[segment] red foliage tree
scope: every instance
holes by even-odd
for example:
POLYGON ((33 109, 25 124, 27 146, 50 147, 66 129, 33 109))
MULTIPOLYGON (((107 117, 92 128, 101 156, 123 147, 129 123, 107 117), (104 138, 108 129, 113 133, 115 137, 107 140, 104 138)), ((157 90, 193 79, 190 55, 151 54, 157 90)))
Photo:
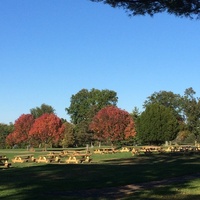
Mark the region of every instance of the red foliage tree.
POLYGON ((132 118, 129 113, 114 106, 109 106, 100 110, 94 117, 90 125, 90 130, 94 132, 94 137, 100 140, 112 141, 111 142, 123 140, 127 139, 130 137, 134 137, 136 133, 133 119, 132 118))
POLYGON ((24 142, 26 143, 28 142, 28 138, 29 132, 34 122, 34 119, 32 115, 30 114, 23 114, 15 121, 14 128, 14 132, 13 132, 8 135, 6 140, 8 145, 20 144, 24 142))
POLYGON ((16 143, 17 139, 18 135, 17 137, 17 132, 14 132, 10 133, 8 136, 7 134, 6 140, 6 144, 11 147, 13 147, 16 143))
POLYGON ((59 140, 64 130, 64 125, 63 127, 61 119, 54 114, 52 113, 48 114, 48 113, 43 114, 43 115, 36 119, 30 131, 29 132, 29 137, 39 141, 43 144, 45 145, 48 144, 56 144, 59 140))

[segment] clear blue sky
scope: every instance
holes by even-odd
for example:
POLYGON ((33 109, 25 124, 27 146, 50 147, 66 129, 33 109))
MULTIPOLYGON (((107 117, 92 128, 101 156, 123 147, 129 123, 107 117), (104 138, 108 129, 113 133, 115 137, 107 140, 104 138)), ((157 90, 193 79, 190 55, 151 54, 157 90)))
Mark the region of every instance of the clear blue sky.
POLYGON ((130 112, 137 106, 142 111, 142 106, 147 97, 154 93, 162 90, 169 91, 183 95, 186 88, 192 87, 200 97, 200 21, 183 18, 179 18, 165 14, 160 14, 153 17, 129 17, 122 9, 115 9, 100 3, 94 3, 88 0, 0 0, 0 74, 1 78, 0 91, 0 123, 14 122, 20 115, 30 113, 30 109, 39 106, 43 103, 53 106, 58 116, 70 120, 64 108, 69 107, 71 96, 84 88, 89 90, 93 88, 100 89, 107 89, 116 91, 118 96, 118 107, 130 112))

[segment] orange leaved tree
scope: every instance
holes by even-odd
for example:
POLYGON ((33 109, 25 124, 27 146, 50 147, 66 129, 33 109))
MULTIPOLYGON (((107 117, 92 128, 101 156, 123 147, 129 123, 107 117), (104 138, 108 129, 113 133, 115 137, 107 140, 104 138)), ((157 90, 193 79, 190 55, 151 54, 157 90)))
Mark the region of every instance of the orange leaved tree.
POLYGON ((118 141, 125 140, 131 137, 134 137, 136 133, 133 119, 128 112, 118 108, 115 106, 107 106, 99 111, 94 117, 90 125, 90 130, 94 132, 94 137, 99 140, 102 141, 109 141, 113 143, 114 142, 118 141))
POLYGON ((29 137, 28 139, 29 132, 34 122, 34 117, 30 114, 23 114, 15 121, 14 126, 14 131, 8 135, 6 141, 9 146, 11 146, 15 144, 19 144, 20 145, 24 144, 24 145, 29 143, 29 137))
POLYGON ((29 137, 39 142, 44 145, 46 151, 46 145, 49 144, 57 144, 64 130, 61 119, 54 114, 52 113, 46 113, 36 119, 30 131, 29 132, 29 137))
POLYGON ((8 136, 7 134, 6 140, 6 144, 10 147, 12 147, 18 143, 16 143, 17 139, 17 132, 14 132, 10 133, 8 136))

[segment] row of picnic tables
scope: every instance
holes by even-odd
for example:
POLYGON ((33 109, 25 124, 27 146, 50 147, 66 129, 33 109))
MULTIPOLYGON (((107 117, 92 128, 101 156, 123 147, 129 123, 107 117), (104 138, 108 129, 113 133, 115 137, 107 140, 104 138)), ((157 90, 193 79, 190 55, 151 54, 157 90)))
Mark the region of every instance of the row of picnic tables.
POLYGON ((188 145, 178 145, 180 146, 176 145, 178 146, 161 147, 163 146, 145 146, 138 148, 132 148, 131 152, 132 152, 133 155, 142 153, 146 154, 150 154, 155 152, 158 153, 184 153, 182 154, 191 153, 200 153, 200 147, 188 145))
MULTIPOLYGON (((37 162, 35 163, 64 163, 71 164, 86 163, 90 163, 92 159, 91 156, 92 154, 88 151, 78 151, 62 150, 64 151, 54 152, 50 152, 45 155, 41 155, 36 158, 35 158, 33 154, 28 154, 16 155, 11 161, 14 163, 37 162)), ((99 148, 94 150, 93 153, 96 154, 104 154, 120 152, 131 152, 133 156, 134 155, 142 153, 147 154, 155 152, 200 152, 200 147, 188 146, 183 146, 175 147, 177 146, 171 147, 173 146, 164 149, 163 147, 157 146, 144 146, 142 147, 135 148, 127 147, 121 147, 123 148, 117 150, 114 148, 99 148)), ((8 162, 9 159, 6 156, 0 155, 0 167, 7 168, 11 166, 11 163, 8 162)))
POLYGON ((143 154, 160 153, 166 153, 170 152, 172 153, 176 152, 185 153, 195 153, 200 152, 200 147, 188 145, 171 146, 167 147, 160 146, 156 146, 150 145, 152 146, 142 146, 134 147, 126 146, 122 147, 119 149, 109 148, 105 148, 97 149, 93 152, 95 153, 102 154, 110 153, 125 152, 130 152, 133 154, 131 155, 143 154))
POLYGON ((12 160, 13 163, 22 163, 27 162, 46 163, 76 163, 74 164, 83 163, 88 163, 92 161, 90 152, 86 152, 68 151, 62 151, 60 152, 49 152, 49 153, 45 155, 41 155, 37 158, 35 158, 33 154, 30 154, 16 155, 12 160))

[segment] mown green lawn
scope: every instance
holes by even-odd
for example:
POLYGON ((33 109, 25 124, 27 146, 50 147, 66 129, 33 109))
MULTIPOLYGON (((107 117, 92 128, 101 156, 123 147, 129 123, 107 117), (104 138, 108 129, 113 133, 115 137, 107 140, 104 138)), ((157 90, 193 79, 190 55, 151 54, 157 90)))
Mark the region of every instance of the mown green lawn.
MULTIPOLYGON (((140 189, 132 189, 129 191, 121 191, 115 187, 131 184, 141 184, 153 181, 166 180, 171 178, 178 177, 177 180, 181 179, 182 176, 200 173, 200 154, 181 155, 179 154, 157 154, 133 156, 129 153, 115 153, 117 154, 96 155, 92 154, 92 163, 86 164, 55 164, 19 163, 14 163, 10 169, 0 169, 0 199, 66 199, 161 199, 165 200, 172 199, 180 199, 187 200, 200 199, 200 178, 190 179, 179 182, 172 182, 169 184, 163 184, 159 187, 145 187, 140 189)), ((11 160, 14 156, 14 155, 26 153, 26 150, 0 150, 0 155, 5 154, 11 160)), ((34 152, 36 158, 40 154, 45 154, 45 152, 38 151, 34 152)))

